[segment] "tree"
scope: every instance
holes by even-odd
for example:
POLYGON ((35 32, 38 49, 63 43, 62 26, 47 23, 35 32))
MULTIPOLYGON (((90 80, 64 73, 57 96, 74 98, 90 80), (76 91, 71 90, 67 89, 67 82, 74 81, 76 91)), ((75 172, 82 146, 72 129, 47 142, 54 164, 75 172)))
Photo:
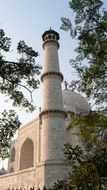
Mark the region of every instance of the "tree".
POLYGON ((107 176, 107 172, 105 169, 107 166, 107 150, 106 148, 99 150, 101 151, 97 150, 93 153, 94 154, 88 155, 78 146, 72 147, 71 145, 67 144, 65 146, 65 156, 66 158, 69 162, 71 166, 71 171, 68 178, 69 184, 75 185, 76 186, 78 190, 80 189, 85 190, 91 189, 93 190, 102 189, 101 186, 102 185, 101 182, 100 178, 102 177, 106 177, 107 176))
POLYGON ((100 105, 100 109, 104 111, 107 111, 107 61, 107 12, 103 7, 103 2, 100 0, 80 0, 82 1, 74 0, 70 0, 69 2, 69 6, 73 11, 75 14, 75 27, 73 27, 73 25, 69 19, 67 18, 62 17, 62 24, 61 28, 70 32, 71 37, 76 39, 78 43, 78 47, 74 50, 77 54, 75 60, 71 60, 72 65, 76 70, 77 71, 79 80, 75 82, 77 82, 77 86, 78 90, 84 93, 89 97, 94 100, 97 105, 100 105))
MULTIPOLYGON (((92 102, 94 102, 88 115, 75 115, 77 114, 72 115, 72 119, 70 124, 68 128, 73 128, 71 127, 79 126, 81 134, 87 144, 88 148, 96 148, 92 152, 92 158, 85 160, 85 163, 78 162, 79 166, 73 170, 70 177, 71 182, 73 178, 77 187, 81 189, 97 189, 97 183, 99 177, 107 176, 106 170, 107 164, 107 160, 106 153, 107 149, 103 143, 101 143, 101 139, 103 139, 105 133, 106 145, 107 147, 107 11, 104 9, 102 0, 69 0, 69 7, 73 10, 74 16, 74 25, 70 19, 62 17, 62 24, 61 28, 66 31, 70 32, 71 37, 77 40, 77 48, 75 49, 76 55, 75 60, 71 59, 70 62, 76 71, 77 72, 78 80, 71 82, 71 86, 75 86, 77 90, 85 94, 88 99, 92 102), (92 179, 92 183, 86 180, 91 179, 93 173, 95 174, 96 178, 92 178, 97 180, 94 184, 92 179), (90 162, 94 167, 92 167, 93 172, 87 174, 89 166, 90 162), (96 187, 88 187, 88 183, 90 185, 96 184, 96 187), (83 187, 78 184, 82 181, 83 187), (81 175, 85 173, 87 175, 81 175), (102 167, 102 163, 104 164, 102 167), (86 183, 86 187, 84 186, 86 183)), ((70 152, 68 150, 68 156, 70 152)))
MULTIPOLYGON (((100 0, 80 0, 82 1, 74 0, 69 0, 69 7, 73 10, 74 14, 74 27, 70 19, 62 17, 62 24, 61 28, 65 30, 70 32, 71 37, 77 40, 79 46, 75 50, 76 54, 77 54, 74 60, 71 59, 70 62, 76 71, 78 76, 78 80, 71 83, 71 87, 73 84, 79 92, 85 93, 86 97, 93 102, 94 101, 89 114, 87 117, 75 115, 71 118, 75 121, 74 123, 79 125, 83 136, 90 138, 90 134, 94 132, 95 136, 93 137, 103 136, 104 132, 107 132, 107 116, 106 118, 107 112, 107 11, 103 7, 103 2, 100 0), (88 130, 84 130, 84 123, 88 130)), ((93 142, 97 142, 96 141, 95 137, 93 142)))
POLYGON ((107 140, 105 140, 107 132, 106 133, 107 127, 107 116, 100 112, 94 111, 90 111, 88 115, 81 115, 73 114, 72 112, 72 117, 68 127, 68 130, 75 128, 77 125, 78 127, 78 135, 81 135, 81 139, 83 143, 84 148, 89 151, 97 148, 101 148, 107 145, 107 140))
POLYGON ((76 190, 74 189, 81 190, 103 190, 103 182, 100 178, 103 176, 107 176, 107 170, 104 170, 104 168, 107 168, 107 149, 105 149, 105 148, 100 151, 96 151, 93 155, 88 156, 84 154, 83 150, 78 146, 72 147, 72 145, 68 144, 66 144, 65 147, 65 157, 68 162, 70 166, 70 171, 67 179, 66 179, 62 181, 58 181, 48 190, 76 190))
MULTIPOLYGON (((35 59, 38 55, 38 53, 30 47, 28 47, 24 41, 20 41, 17 46, 17 50, 20 56, 20 57, 17 62, 13 61, 10 61, 5 59, 3 55, 4 52, 9 52, 10 50, 11 43, 11 39, 6 36, 4 30, 0 28, 0 93, 6 95, 8 95, 9 98, 12 102, 13 106, 19 106, 24 108, 25 107, 27 112, 28 111, 33 111, 35 107, 32 103, 32 93, 39 85, 38 75, 40 74, 40 70, 41 68, 39 65, 35 64, 35 59), (26 97, 22 90, 23 88, 27 90, 29 92, 30 96, 30 100, 26 97)), ((20 125, 20 121, 18 120, 18 116, 16 115, 14 110, 10 110, 8 113, 5 109, 1 116, 0 123, 0 158, 4 158, 8 156, 8 150, 10 143, 11 138, 15 135, 14 134, 19 127, 20 125)))

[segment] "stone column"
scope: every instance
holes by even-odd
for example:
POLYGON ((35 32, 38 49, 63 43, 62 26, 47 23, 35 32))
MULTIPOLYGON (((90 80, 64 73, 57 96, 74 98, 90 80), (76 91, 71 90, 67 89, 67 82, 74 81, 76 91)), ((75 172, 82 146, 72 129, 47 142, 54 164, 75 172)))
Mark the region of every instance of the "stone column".
POLYGON ((58 52, 59 44, 58 42, 59 38, 59 34, 53 30, 50 30, 45 32, 42 36, 43 41, 44 57, 43 73, 41 77, 41 79, 43 83, 43 89, 42 106, 42 110, 40 114, 41 120, 42 120, 41 141, 41 161, 54 160, 62 160, 64 159, 63 150, 63 146, 65 142, 66 135, 65 126, 65 120, 66 114, 63 108, 62 91, 61 87, 61 83, 63 79, 63 75, 60 72, 59 65, 58 52))

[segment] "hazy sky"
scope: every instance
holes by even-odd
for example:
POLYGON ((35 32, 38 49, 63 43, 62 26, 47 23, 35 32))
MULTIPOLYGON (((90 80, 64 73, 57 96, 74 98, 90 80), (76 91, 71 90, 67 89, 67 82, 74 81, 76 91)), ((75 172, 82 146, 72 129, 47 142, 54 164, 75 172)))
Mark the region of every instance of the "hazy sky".
MULTIPOLYGON (((64 0, 63 1, 49 0, 44 0, 46 1, 40 0, 39 1, 33 0, 0 0, 0 27, 4 29, 7 36, 12 38, 12 45, 11 50, 9 55, 7 56, 9 60, 16 60, 17 58, 16 48, 18 41, 23 40, 30 46, 32 46, 39 53, 39 57, 37 59, 37 63, 43 65, 43 59, 42 40, 41 36, 44 32, 44 31, 49 29, 50 27, 60 33, 60 44, 59 55, 60 69, 66 79, 66 80, 71 81, 74 77, 74 73, 69 63, 70 58, 73 58, 75 42, 71 38, 68 33, 60 29, 61 23, 61 16, 68 17, 72 18, 72 14, 71 10, 68 5, 68 1, 64 0)), ((26 114, 26 112, 20 112, 22 114, 19 114, 22 122, 24 124, 34 118, 39 106, 40 106, 40 95, 39 91, 36 91, 35 95, 34 96, 35 104, 37 108, 35 112, 31 114, 26 114)), ((6 105, 2 104, 0 108, 0 112, 1 111, 5 108, 10 108, 10 104, 5 103, 7 104, 6 105)), ((2 103, 5 97, 1 97, 2 103)), ((18 113, 19 113, 19 108, 17 108, 18 113)))

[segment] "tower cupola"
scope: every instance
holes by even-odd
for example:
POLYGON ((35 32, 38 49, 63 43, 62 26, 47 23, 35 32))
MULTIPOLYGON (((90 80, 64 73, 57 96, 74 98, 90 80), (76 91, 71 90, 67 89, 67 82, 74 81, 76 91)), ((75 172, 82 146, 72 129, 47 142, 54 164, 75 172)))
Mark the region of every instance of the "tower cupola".
POLYGON ((59 39, 59 34, 55 31, 50 28, 50 30, 45 31, 42 36, 42 40, 44 41, 51 40, 59 40, 60 38, 59 39))

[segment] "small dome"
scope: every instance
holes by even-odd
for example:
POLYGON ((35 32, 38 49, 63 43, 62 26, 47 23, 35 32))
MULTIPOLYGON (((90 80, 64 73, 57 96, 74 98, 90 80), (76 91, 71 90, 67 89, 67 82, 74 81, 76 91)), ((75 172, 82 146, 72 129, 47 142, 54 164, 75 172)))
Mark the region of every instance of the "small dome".
POLYGON ((89 113, 90 109, 90 107, 87 101, 84 97, 77 93, 68 89, 66 89, 62 91, 63 98, 63 102, 65 111, 70 112, 76 113, 79 114, 83 114, 85 115, 89 113))
POLYGON ((7 173, 7 172, 3 166, 0 170, 0 175, 3 175, 7 173))

